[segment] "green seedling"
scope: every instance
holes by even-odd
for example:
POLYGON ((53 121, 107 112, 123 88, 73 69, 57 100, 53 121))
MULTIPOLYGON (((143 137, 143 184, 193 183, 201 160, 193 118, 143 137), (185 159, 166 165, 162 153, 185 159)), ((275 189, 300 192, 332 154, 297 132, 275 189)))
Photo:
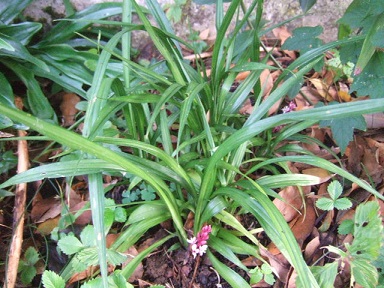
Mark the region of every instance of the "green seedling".
POLYGON ((351 208, 352 204, 351 200, 345 197, 340 198, 341 195, 343 191, 341 184, 336 180, 331 182, 327 189, 330 198, 322 198, 317 200, 316 203, 316 207, 322 210, 329 211, 334 210, 332 209, 345 210, 351 208))
POLYGON ((30 284, 35 276, 37 275, 37 271, 35 266, 36 264, 39 260, 39 255, 35 248, 31 247, 30 247, 25 251, 24 255, 24 259, 20 260, 19 264, 18 271, 20 274, 20 278, 22 283, 25 284, 30 284))

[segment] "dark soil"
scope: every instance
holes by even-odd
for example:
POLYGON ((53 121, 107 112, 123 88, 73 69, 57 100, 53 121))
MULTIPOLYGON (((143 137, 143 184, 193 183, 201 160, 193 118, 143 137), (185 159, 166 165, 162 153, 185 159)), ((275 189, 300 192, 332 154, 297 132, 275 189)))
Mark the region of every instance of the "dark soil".
POLYGON ((143 279, 145 279, 149 282, 154 284, 171 285, 168 287, 183 288, 187 288, 192 287, 196 288, 201 287, 207 288, 226 287, 232 287, 224 282, 223 284, 223 279, 219 279, 215 270, 213 269, 208 257, 204 256, 200 259, 194 259, 189 251, 183 249, 179 249, 172 252, 167 252, 164 250, 154 254, 146 259, 144 265, 144 271, 143 279), (194 278, 194 271, 197 264, 196 274, 194 278))

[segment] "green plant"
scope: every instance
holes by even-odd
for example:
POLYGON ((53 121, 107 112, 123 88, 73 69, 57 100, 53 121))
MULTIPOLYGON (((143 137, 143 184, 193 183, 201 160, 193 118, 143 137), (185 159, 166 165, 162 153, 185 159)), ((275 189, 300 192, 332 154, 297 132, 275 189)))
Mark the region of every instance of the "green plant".
POLYGON ((352 201, 345 197, 340 198, 341 195, 343 191, 343 189, 340 183, 336 180, 335 180, 331 182, 327 188, 328 193, 331 199, 327 198, 321 198, 316 201, 316 205, 319 209, 327 211, 330 211, 334 209, 343 210, 344 210, 348 209, 352 207, 352 201))
POLYGON ((3 153, 2 154, 0 157, 0 174, 5 173, 6 173, 11 169, 12 169, 17 166, 17 157, 14 155, 13 155, 12 151, 7 151, 3 153))
POLYGON ((379 214, 379 205, 377 201, 372 201, 358 205, 353 221, 352 229, 348 232, 353 234, 353 239, 351 243, 346 243, 344 248, 331 246, 326 247, 330 252, 335 253, 338 257, 335 262, 327 264, 323 267, 315 266, 311 268, 322 287, 332 287, 338 272, 338 267, 350 267, 350 274, 351 272, 350 283, 351 287, 358 284, 364 287, 377 287, 379 278, 378 269, 382 267, 379 265, 375 267, 375 264, 379 264, 384 259, 380 259, 382 248, 384 242, 382 233, 383 229, 382 220, 379 214))
MULTIPOLYGON (((98 58, 86 63, 95 70, 92 81, 84 97, 88 101, 81 135, 7 106, 0 106, 0 112, 13 121, 21 123, 62 145, 65 153, 74 157, 65 161, 44 165, 15 176, 0 185, 0 190, 18 183, 60 176, 88 175, 88 179, 95 237, 92 246, 70 235, 59 244, 67 254, 78 254, 92 248, 92 256, 99 260, 101 279, 91 279, 106 288, 109 284, 109 277, 128 278, 143 258, 171 238, 177 237, 182 247, 188 248, 188 232, 197 236, 207 224, 212 228, 207 245, 207 254, 218 273, 233 287, 250 287, 250 283, 220 260, 224 259, 250 275, 257 274, 259 270, 245 266, 240 259, 242 254, 252 256, 266 263, 259 253, 261 245, 253 231, 244 226, 236 216, 249 214, 256 218, 261 227, 295 269, 301 282, 311 287, 320 286, 305 262, 295 238, 283 217, 272 202, 277 190, 289 186, 304 186, 320 184, 321 178, 291 172, 286 162, 297 162, 319 167, 346 178, 381 199, 384 197, 364 181, 326 160, 305 151, 298 152, 289 145, 281 147, 294 155, 275 157, 278 146, 319 121, 340 119, 384 110, 384 99, 378 99, 319 107, 313 109, 267 116, 271 107, 282 100, 305 75, 323 59, 323 52, 342 45, 351 45, 363 39, 359 37, 341 40, 309 49, 280 74, 269 97, 264 98, 260 77, 262 70, 276 68, 265 64, 267 59, 261 59, 259 53, 260 37, 269 31, 260 26, 263 0, 253 0, 242 18, 236 18, 243 6, 241 0, 232 0, 225 15, 221 5, 217 5, 217 37, 213 51, 211 73, 208 77, 203 63, 198 61, 196 69, 183 60, 179 44, 189 45, 173 34, 164 14, 155 1, 148 1, 148 8, 160 28, 152 26, 140 6, 134 1, 123 1, 123 21, 76 21, 72 23, 94 23, 125 27, 104 44, 88 38, 101 52, 98 58), (104 236, 107 232, 104 214, 106 210, 103 182, 105 173, 123 179, 129 173, 143 181, 156 192, 156 199, 142 203, 132 203, 128 210, 128 219, 117 239, 107 251, 104 236), (118 273, 109 275, 107 269, 108 251, 117 255, 137 243, 145 232, 167 220, 172 220, 173 232, 143 251, 118 273), (136 29, 145 29, 165 60, 145 67, 131 61, 129 51, 129 33, 136 29), (253 95, 256 104, 251 115, 245 116, 238 113, 244 102, 253 95), (246 70, 251 74, 231 93, 231 87, 239 73, 246 70), (133 9, 137 14, 143 25, 132 25, 129 21, 133 9), (189 215, 193 215, 193 231, 186 231, 184 225, 189 215), (104 128, 113 122, 116 135, 110 136, 104 128), (228 33, 232 19, 237 19, 233 33, 228 33), (65 244, 70 240, 77 244, 72 251, 65 244), (247 23, 253 12, 258 16, 255 22, 247 23), (274 128, 282 125, 283 129, 274 133, 274 128), (115 50, 121 40, 122 50, 115 50), (244 25, 249 25, 249 29, 243 29, 244 25), (263 177, 253 177, 254 173, 263 177)), ((62 274, 64 280, 68 279, 74 265, 62 274)), ((261 271, 269 281, 271 277, 263 265, 261 271)))
POLYGON ((251 270, 250 271, 251 276, 250 280, 250 284, 254 284, 259 282, 262 280, 264 280, 267 284, 272 285, 273 285, 275 281, 271 267, 267 264, 265 263, 260 266, 262 267, 257 267, 251 270))
MULTIPOLYGON (((32 1, 17 0, 1 6, 0 13, 1 24, 0 29, 0 83, 3 88, 0 94, 0 104, 15 107, 13 87, 18 87, 20 81, 24 85, 26 92, 17 91, 24 94, 24 105, 32 115, 37 115, 42 119, 56 123, 58 120, 54 110, 49 102, 40 85, 39 78, 51 79, 55 84, 50 92, 49 96, 61 90, 71 91, 85 98, 86 92, 85 87, 91 83, 92 76, 91 71, 86 67, 86 62, 97 59, 97 55, 89 51, 82 51, 78 48, 84 45, 75 33, 84 30, 91 25, 83 19, 100 19, 121 13, 121 3, 111 3, 99 4, 69 16, 67 20, 80 20, 76 23, 71 21, 59 23, 47 33, 43 35, 41 31, 43 26, 41 23, 35 22, 22 21, 21 13, 32 1)), ((17 125, 4 115, 0 115, 0 129, 12 126, 23 129, 21 125, 17 125)), ((102 30, 94 30, 90 32, 97 33, 102 30)), ((90 48, 90 43, 84 43, 90 48)))
POLYGON ((25 284, 30 284, 35 276, 37 275, 37 271, 35 266, 36 264, 39 260, 39 255, 35 248, 31 247, 27 248, 27 249, 24 254, 24 258, 19 262, 18 272, 20 273, 20 278, 22 283, 25 284))
POLYGON ((180 22, 182 18, 183 8, 187 3, 187 0, 177 0, 173 2, 165 4, 163 8, 166 12, 166 15, 168 19, 174 23, 176 23, 180 22))

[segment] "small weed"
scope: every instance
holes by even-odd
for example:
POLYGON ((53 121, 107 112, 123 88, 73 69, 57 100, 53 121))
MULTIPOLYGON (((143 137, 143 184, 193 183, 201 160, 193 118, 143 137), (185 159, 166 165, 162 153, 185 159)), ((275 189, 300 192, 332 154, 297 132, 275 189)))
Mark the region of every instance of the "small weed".
POLYGON ((323 198, 319 199, 316 201, 316 205, 319 209, 327 211, 330 211, 334 209, 343 210, 344 210, 348 209, 352 207, 352 201, 345 197, 340 198, 341 195, 343 191, 343 189, 340 183, 336 180, 330 183, 327 189, 330 199, 328 198, 323 198))
POLYGON ((36 264, 39 260, 39 254, 35 248, 31 247, 30 247, 25 251, 24 255, 24 259, 20 260, 19 264, 18 271, 20 274, 20 278, 23 284, 30 284, 35 276, 37 275, 37 271, 35 266, 36 264))

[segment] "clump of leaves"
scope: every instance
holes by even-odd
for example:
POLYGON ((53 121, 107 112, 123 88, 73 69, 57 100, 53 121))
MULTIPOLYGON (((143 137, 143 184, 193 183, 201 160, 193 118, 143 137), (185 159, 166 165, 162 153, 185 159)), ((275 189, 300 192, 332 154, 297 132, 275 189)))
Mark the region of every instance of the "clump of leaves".
POLYGON ((126 204, 137 201, 141 198, 142 201, 151 201, 155 199, 156 195, 155 191, 152 186, 144 184, 146 182, 142 182, 139 186, 139 187, 133 190, 127 190, 122 193, 123 199, 121 203, 126 204))
MULTIPOLYGON (((45 288, 65 288, 65 280, 59 275, 52 271, 46 270, 42 276, 42 283, 45 288)), ((108 283, 109 287, 114 288, 131 288, 134 286, 127 282, 123 276, 118 272, 120 271, 115 271, 112 275, 108 276, 108 283)), ((101 278, 96 278, 87 282, 80 286, 82 288, 95 288, 102 287, 102 282, 101 278)))
POLYGON ((275 281, 273 273, 270 265, 266 263, 265 263, 260 266, 262 267, 254 267, 256 268, 250 270, 249 272, 251 276, 250 281, 251 284, 255 284, 261 282, 259 281, 263 280, 268 284, 273 285, 275 281))
POLYGON ((192 45, 196 53, 202 53, 208 46, 208 44, 200 38, 199 32, 194 30, 192 30, 188 38, 191 42, 191 47, 192 45))
POLYGON ((377 287, 379 278, 378 269, 382 266, 382 259, 378 256, 382 255, 383 234, 382 233, 383 227, 381 218, 379 215, 379 204, 376 200, 361 204, 357 207, 353 225, 351 231, 353 238, 352 243, 345 243, 345 249, 332 246, 326 247, 329 251, 340 256, 339 260, 321 267, 317 266, 310 268, 318 280, 322 287, 332 287, 338 271, 337 269, 341 261, 343 267, 350 267, 351 271, 350 288, 356 283, 364 287, 377 287))
POLYGON ((326 61, 326 66, 327 68, 335 73, 335 81, 336 81, 342 78, 351 78, 353 73, 354 65, 352 62, 342 63, 341 58, 340 60, 340 55, 339 51, 335 50, 332 51, 333 56, 332 58, 326 61))
POLYGON ((12 151, 7 151, 3 153, 0 156, 0 174, 8 172, 11 169, 17 166, 17 158, 13 153, 12 151))
POLYGON ((187 1, 185 0, 176 0, 166 4, 163 7, 166 12, 166 15, 168 19, 174 23, 176 23, 180 22, 182 18, 183 6, 186 5, 187 1))
MULTIPOLYGON (((67 273, 65 270, 62 274, 63 278, 66 279, 71 275, 68 272, 80 272, 86 270, 89 266, 93 266, 98 265, 98 248, 96 242, 94 228, 92 225, 89 225, 84 228, 80 234, 80 239, 71 233, 61 238, 58 242, 58 246, 63 253, 70 256, 74 256, 69 264, 66 268, 67 273)), ((106 257, 108 262, 115 266, 125 261, 126 257, 122 254, 112 250, 107 249, 107 253, 106 257)))
MULTIPOLYGON (((353 141, 354 129, 358 129, 364 131, 366 130, 366 123, 365 118, 361 115, 355 115, 357 116, 352 116, 344 118, 338 119, 323 120, 319 122, 319 127, 330 127, 331 129, 333 138, 340 148, 342 154, 344 153, 350 141, 353 141)), ((330 102, 329 105, 333 105, 338 102, 330 102)))
POLYGON ((345 210, 351 208, 352 204, 351 200, 345 197, 340 197, 343 191, 343 188, 340 183, 336 180, 333 180, 327 188, 327 191, 330 197, 331 198, 321 198, 316 201, 316 204, 317 208, 322 209, 320 210, 330 211, 334 209, 343 210, 345 210))
POLYGON ((20 278, 23 284, 27 284, 31 283, 34 277, 36 276, 37 272, 35 265, 39 260, 39 255, 35 248, 31 247, 30 247, 25 251, 24 255, 24 259, 20 260, 19 264, 18 271, 20 274, 20 278))

